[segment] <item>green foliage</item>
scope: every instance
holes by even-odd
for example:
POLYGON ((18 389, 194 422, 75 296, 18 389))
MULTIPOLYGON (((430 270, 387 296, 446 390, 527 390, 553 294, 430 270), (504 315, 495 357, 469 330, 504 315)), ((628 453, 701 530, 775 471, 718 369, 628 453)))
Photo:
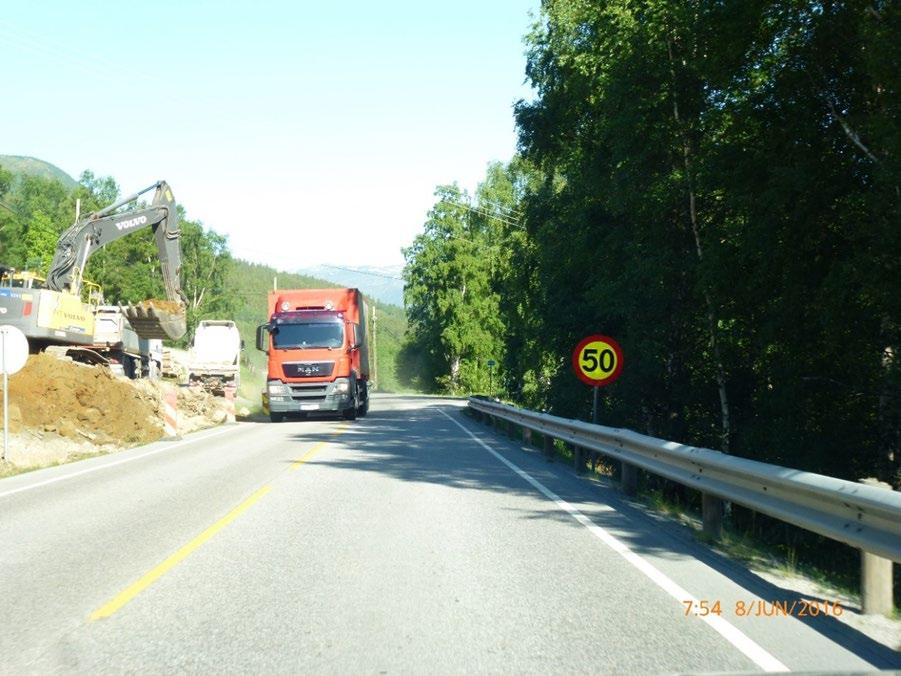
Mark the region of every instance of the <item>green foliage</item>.
POLYGON ((453 393, 487 390, 490 383, 486 361, 502 357, 502 322, 499 310, 500 299, 492 285, 492 271, 497 262, 497 245, 491 236, 493 228, 488 218, 479 215, 479 207, 468 208, 468 197, 455 186, 440 186, 436 192, 438 200, 429 215, 424 230, 404 252, 407 263, 404 271, 405 285, 405 301, 411 334, 411 345, 424 358, 427 380, 424 384, 430 389, 437 388, 453 393))
POLYGON ((23 243, 27 252, 28 266, 44 270, 48 268, 55 252, 59 233, 56 226, 44 212, 40 210, 33 212, 31 223, 24 234, 23 243))
POLYGON ((371 300, 371 312, 375 311, 375 339, 376 347, 373 366, 376 389, 383 392, 420 391, 415 385, 408 382, 411 378, 405 376, 416 373, 416 363, 407 363, 401 355, 407 324, 406 316, 402 308, 394 305, 371 300))
POLYGON ((55 248, 55 242, 58 236, 74 219, 74 202, 63 185, 57 181, 43 177, 10 173, 5 181, 7 187, 2 195, 3 207, 0 216, 0 261, 6 265, 19 269, 28 268, 44 273, 55 248), (30 250, 29 245, 36 247, 30 250))
POLYGON ((0 199, 9 191, 14 175, 0 164, 0 199))
MULTIPOLYGON (((561 0, 546 3, 542 22, 531 35, 528 74, 540 96, 516 107, 523 153, 544 171, 546 187, 528 196, 529 227, 540 252, 537 266, 550 302, 539 311, 547 324, 552 316, 579 319, 557 326, 554 345, 561 358, 580 335, 599 328, 618 337, 626 350, 627 372, 606 396, 606 416, 612 423, 840 476, 876 475, 898 482, 898 309, 898 261, 897 74, 886 67, 898 53, 884 32, 898 21, 897 10, 854 3, 837 6, 760 2, 725 5, 655 1, 582 3, 561 0)), ((573 396, 571 376, 564 370, 550 388, 549 401, 561 410, 583 416, 588 395, 573 396)))
POLYGON ((182 219, 180 223, 181 234, 183 290, 188 304, 188 335, 192 334, 198 323, 203 319, 232 318, 242 301, 235 293, 240 287, 236 286, 230 273, 234 262, 228 247, 227 238, 212 231, 206 231, 200 222, 182 219))

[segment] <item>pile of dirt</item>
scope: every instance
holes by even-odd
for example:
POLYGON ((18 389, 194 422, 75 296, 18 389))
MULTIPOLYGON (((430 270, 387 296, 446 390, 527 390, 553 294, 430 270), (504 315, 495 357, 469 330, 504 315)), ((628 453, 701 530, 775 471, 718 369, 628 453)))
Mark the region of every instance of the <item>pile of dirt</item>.
MULTIPOLYGON (((10 377, 9 407, 10 439, 7 460, 16 467, 32 467, 61 462, 80 456, 109 452, 162 439, 164 433, 163 416, 164 392, 177 390, 177 434, 182 435, 226 422, 229 414, 229 403, 200 389, 184 387, 170 381, 130 380, 99 366, 89 366, 48 354, 30 355, 24 369, 10 377)), ((0 475, 14 471, 0 465, 0 475)))
POLYGON ((162 437, 162 426, 159 415, 160 395, 156 388, 136 387, 131 382, 114 376, 107 369, 83 365, 44 354, 30 356, 23 370, 10 377, 10 433, 17 433, 26 429, 45 434, 55 434, 67 439, 86 440, 98 445, 110 444, 129 445, 152 442, 162 437))

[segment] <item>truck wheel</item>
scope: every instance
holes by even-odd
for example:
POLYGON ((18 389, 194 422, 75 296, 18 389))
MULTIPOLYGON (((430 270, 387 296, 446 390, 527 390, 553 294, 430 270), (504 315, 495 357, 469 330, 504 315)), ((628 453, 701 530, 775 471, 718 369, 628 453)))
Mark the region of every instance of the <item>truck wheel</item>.
POLYGON ((141 360, 138 358, 134 358, 127 356, 125 356, 122 361, 123 372, 126 377, 133 380, 141 378, 142 372, 141 360))
POLYGON ((269 415, 271 422, 276 423, 281 423, 284 419, 284 413, 278 412, 270 412, 269 415))
POLYGON ((356 410, 356 415, 359 417, 364 417, 368 413, 369 407, 369 401, 368 396, 363 402, 356 410))

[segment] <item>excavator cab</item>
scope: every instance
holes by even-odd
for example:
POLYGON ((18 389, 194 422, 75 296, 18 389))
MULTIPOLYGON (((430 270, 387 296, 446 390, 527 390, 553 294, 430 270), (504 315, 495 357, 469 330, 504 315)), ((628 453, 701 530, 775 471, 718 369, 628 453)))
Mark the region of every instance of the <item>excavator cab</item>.
POLYGON ((104 304, 104 297, 102 287, 96 283, 85 279, 82 283, 81 293, 82 301, 95 307, 104 304))
POLYGON ((11 288, 34 289, 40 289, 45 288, 45 278, 27 270, 19 271, 12 268, 0 268, 0 286, 11 288))

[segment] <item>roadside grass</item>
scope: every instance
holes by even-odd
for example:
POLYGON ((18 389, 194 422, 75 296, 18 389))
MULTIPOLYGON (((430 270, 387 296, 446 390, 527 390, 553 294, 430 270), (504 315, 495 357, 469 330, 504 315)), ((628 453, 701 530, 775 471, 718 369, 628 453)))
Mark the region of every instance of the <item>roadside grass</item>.
POLYGON ((77 452, 68 454, 65 458, 50 462, 36 464, 32 465, 20 466, 5 460, 0 461, 0 479, 67 464, 90 458, 109 454, 113 451, 100 450, 96 452, 77 452))
POLYGON ((262 404, 261 393, 265 387, 266 379, 266 372, 256 368, 252 369, 242 363, 241 369, 240 382, 237 395, 240 403, 248 408, 252 416, 262 414, 262 404))
POLYGON ((28 466, 19 466, 5 460, 0 461, 0 479, 41 469, 52 464, 28 466))
MULTIPOLYGON (((695 540, 731 559, 741 562, 749 568, 768 571, 781 577, 796 577, 803 578, 819 587, 831 590, 859 604, 860 600, 859 581, 856 577, 856 571, 829 569, 803 558, 798 548, 786 543, 775 544, 764 540, 750 530, 734 525, 728 516, 724 519, 722 537, 718 540, 703 532, 701 511, 692 504, 671 499, 659 488, 640 488, 635 499, 656 514, 677 522, 690 530, 695 540)), ((901 609, 895 607, 894 616, 899 618, 901 609)))

